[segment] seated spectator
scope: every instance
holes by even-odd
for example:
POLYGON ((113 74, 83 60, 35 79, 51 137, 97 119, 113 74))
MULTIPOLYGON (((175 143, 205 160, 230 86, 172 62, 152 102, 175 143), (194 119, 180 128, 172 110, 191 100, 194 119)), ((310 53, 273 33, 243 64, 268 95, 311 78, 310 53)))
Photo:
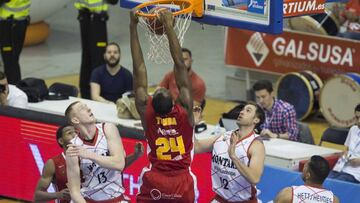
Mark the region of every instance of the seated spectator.
POLYGON ((273 138, 277 138, 288 139, 294 141, 299 141, 299 133, 298 128, 296 122, 296 114, 294 106, 284 101, 275 98, 274 95, 272 84, 269 80, 260 80, 253 85, 253 89, 255 93, 256 99, 259 105, 264 109, 266 117, 265 123, 262 127, 261 136, 265 136, 273 138))
POLYGON ((333 4, 332 11, 332 12, 339 22, 341 27, 340 26, 340 31, 337 36, 341 37, 348 38, 356 40, 360 40, 360 1, 356 0, 349 0, 346 4, 342 3, 337 3, 333 4))
POLYGON ((341 180, 356 183, 360 183, 360 126, 360 103, 355 108, 355 112, 356 124, 350 128, 347 138, 344 144, 347 148, 343 156, 337 163, 334 168, 330 173, 329 178, 341 180))
MULTIPOLYGON (((192 66, 193 59, 192 58, 192 54, 190 50, 186 48, 182 48, 182 54, 184 61, 186 68, 187 66, 188 73, 190 77, 192 85, 192 93, 194 102, 194 106, 198 106, 205 107, 201 104, 205 104, 204 99, 205 99, 206 87, 204 82, 202 78, 197 74, 193 71, 192 66)), ((177 99, 179 95, 179 91, 176 84, 175 80, 175 76, 173 71, 172 71, 168 73, 167 73, 160 83, 159 86, 170 90, 171 95, 174 100, 176 100, 177 99)))
POLYGON ((21 90, 14 85, 8 83, 5 73, 4 73, 0 71, 0 106, 8 106, 20 108, 27 108, 28 102, 28 98, 26 94, 21 90))
POLYGON ((302 203, 325 202, 329 202, 338 203, 339 201, 338 197, 334 195, 332 191, 324 189, 322 185, 329 173, 330 169, 329 165, 326 159, 320 156, 315 155, 311 157, 309 161, 305 164, 302 175, 302 178, 305 184, 300 186, 293 186, 284 188, 281 192, 278 193, 274 203, 302 203))
POLYGON ((90 85, 91 91, 91 99, 96 101, 108 103, 115 103, 117 99, 121 98, 122 95, 127 92, 133 90, 133 80, 131 72, 119 64, 121 56, 121 51, 119 45, 113 42, 107 45, 104 57, 106 64, 103 65, 94 69, 91 75, 90 85))

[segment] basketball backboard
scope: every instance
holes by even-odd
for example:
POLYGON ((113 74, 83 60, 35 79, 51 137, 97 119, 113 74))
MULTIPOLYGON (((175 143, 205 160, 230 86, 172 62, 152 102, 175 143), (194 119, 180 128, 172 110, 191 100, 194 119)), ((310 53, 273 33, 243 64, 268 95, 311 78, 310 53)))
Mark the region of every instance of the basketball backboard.
MULTIPOLYGON (((281 0, 204 0, 204 15, 200 18, 193 17, 193 20, 202 23, 216 25, 220 25, 256 31, 271 33, 281 33, 283 28, 283 17, 282 13, 283 3, 281 0)), ((139 4, 151 0, 120 0, 120 6, 126 8, 133 8, 139 4)))

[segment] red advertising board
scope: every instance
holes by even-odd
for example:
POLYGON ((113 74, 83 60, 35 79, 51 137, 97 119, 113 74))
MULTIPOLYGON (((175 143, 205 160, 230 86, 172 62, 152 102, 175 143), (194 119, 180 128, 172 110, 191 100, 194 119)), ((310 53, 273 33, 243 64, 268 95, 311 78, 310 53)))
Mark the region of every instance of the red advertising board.
POLYGON ((294 72, 305 70, 310 70, 317 73, 323 80, 335 74, 350 72, 360 72, 360 41, 348 40, 339 38, 308 34, 286 30, 281 35, 273 35, 232 28, 228 28, 226 40, 225 59, 226 64, 260 71, 276 73, 283 73, 294 72))
MULTIPOLYGON (((4 196, 14 198, 25 200, 32 201, 36 185, 45 162, 50 158, 55 156, 62 151, 56 142, 55 133, 57 126, 10 117, 0 116, 0 136, 1 140, 0 149, 0 196, 4 196)), ((197 178, 200 195, 199 202, 209 202, 213 195, 211 187, 211 171, 210 167, 211 161, 211 154, 202 154, 194 156, 194 160, 192 166, 193 171, 197 178)), ((124 171, 123 175, 124 185, 126 190, 126 194, 135 202, 135 196, 140 188, 139 176, 142 169, 149 164, 145 154, 124 171)), ((126 153, 129 154, 133 152, 134 146, 138 140, 122 137, 122 140, 126 153)), ((145 147, 145 141, 142 141, 145 147)))

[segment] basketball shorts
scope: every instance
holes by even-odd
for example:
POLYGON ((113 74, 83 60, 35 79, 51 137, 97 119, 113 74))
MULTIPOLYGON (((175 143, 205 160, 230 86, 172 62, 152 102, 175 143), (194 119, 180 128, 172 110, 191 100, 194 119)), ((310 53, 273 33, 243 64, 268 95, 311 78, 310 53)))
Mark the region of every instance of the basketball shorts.
POLYGON ((136 199, 137 203, 154 202, 165 202, 170 203, 174 202, 189 203, 196 202, 198 197, 198 191, 196 185, 196 178, 194 174, 188 170, 164 172, 165 171, 149 170, 148 168, 144 168, 141 177, 142 183, 140 189, 140 191, 137 195, 136 199))

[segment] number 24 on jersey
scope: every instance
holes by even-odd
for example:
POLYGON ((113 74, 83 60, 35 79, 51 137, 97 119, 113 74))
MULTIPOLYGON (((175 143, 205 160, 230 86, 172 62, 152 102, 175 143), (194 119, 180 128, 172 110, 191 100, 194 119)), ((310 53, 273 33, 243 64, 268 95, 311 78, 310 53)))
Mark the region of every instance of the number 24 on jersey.
POLYGON ((168 138, 164 137, 160 137, 156 139, 155 143, 157 147, 156 152, 158 159, 163 160, 171 160, 172 158, 171 154, 166 154, 170 152, 174 153, 178 152, 181 155, 185 153, 185 149, 182 135, 177 137, 172 137, 168 138))

